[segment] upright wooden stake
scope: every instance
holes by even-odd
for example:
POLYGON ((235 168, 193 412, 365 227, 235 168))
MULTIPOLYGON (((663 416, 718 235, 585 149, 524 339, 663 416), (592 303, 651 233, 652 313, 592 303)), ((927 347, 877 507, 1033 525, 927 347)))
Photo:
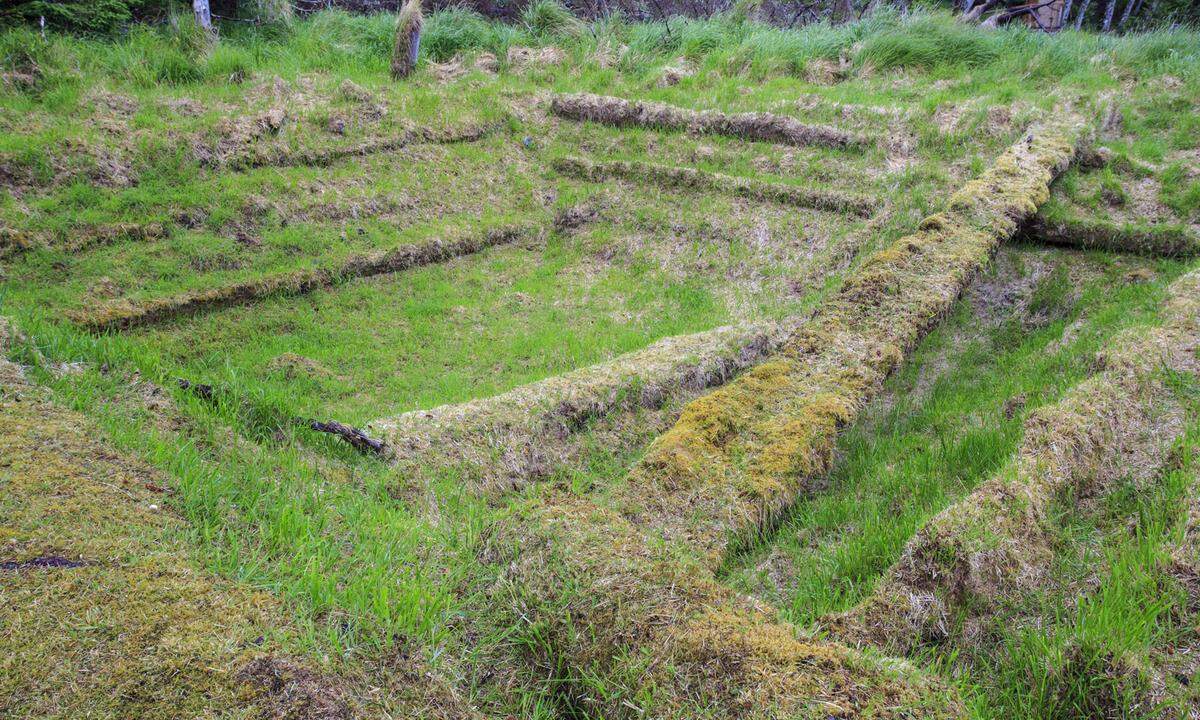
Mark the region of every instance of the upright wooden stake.
POLYGON ((212 30, 212 21, 209 0, 193 0, 193 8, 196 20, 199 25, 206 30, 212 30))

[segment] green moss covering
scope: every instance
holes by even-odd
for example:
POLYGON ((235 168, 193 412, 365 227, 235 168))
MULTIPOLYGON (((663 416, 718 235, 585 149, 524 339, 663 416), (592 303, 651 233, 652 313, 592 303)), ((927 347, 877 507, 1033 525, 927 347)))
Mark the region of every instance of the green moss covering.
POLYGON ((931 643, 963 642, 963 614, 976 622, 1048 582, 1057 527, 1063 522, 1051 510, 1052 503, 1064 494, 1093 496, 1134 468, 1144 475, 1164 463, 1170 443, 1182 433, 1179 402, 1167 373, 1178 372, 1200 375, 1195 349, 1200 337, 1200 270, 1177 279, 1163 308, 1162 326, 1133 328, 1117 336, 1099 359, 1101 372, 1077 386, 1058 403, 1038 410, 1026 421, 1025 438, 1013 462, 998 475, 938 515, 911 540, 904 553, 871 597, 849 613, 829 620, 838 636, 868 642, 895 651, 912 652, 931 643))
POLYGON ((638 490, 615 500, 629 519, 648 529, 653 528, 701 553, 715 568, 732 536, 753 530, 805 490, 810 479, 827 469, 838 427, 850 422, 904 355, 936 320, 945 314, 971 276, 988 261, 994 248, 1048 197, 1050 180, 1068 164, 1085 127, 1077 115, 1064 113, 1020 140, 979 177, 951 196, 946 210, 924 221, 919 231, 868 257, 837 294, 785 343, 778 356, 685 408, 678 423, 655 441, 631 476, 629 486, 638 490))

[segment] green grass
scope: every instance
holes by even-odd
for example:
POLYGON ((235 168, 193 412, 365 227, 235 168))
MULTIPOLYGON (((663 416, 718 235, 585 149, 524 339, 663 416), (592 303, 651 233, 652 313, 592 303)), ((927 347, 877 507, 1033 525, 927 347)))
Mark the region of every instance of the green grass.
MULTIPOLYGON (((973 30, 939 14, 878 14, 861 22, 784 31, 729 16, 639 24, 616 17, 582 27, 550 3, 535 3, 516 25, 500 25, 458 8, 430 14, 422 42, 422 66, 410 82, 394 84, 386 74, 394 17, 323 12, 289 26, 227 26, 211 50, 185 35, 143 27, 109 42, 11 30, 0 33, 2 70, 37 73, 32 89, 0 89, 0 227, 32 232, 49 245, 0 260, 0 314, 15 316, 49 363, 35 373, 66 402, 98 420, 114 442, 166 471, 193 541, 212 570, 286 599, 308 650, 370 665, 394 652, 415 652, 501 715, 561 716, 554 692, 489 687, 473 662, 510 643, 537 643, 535 627, 494 634, 476 600, 488 575, 476 554, 511 497, 485 502, 466 493, 451 472, 411 496, 395 497, 395 470, 287 421, 299 413, 361 424, 397 412, 485 396, 646 346, 659 338, 725 324, 802 317, 862 256, 911 230, 1047 110, 1063 99, 1133 87, 1121 99, 1124 128, 1102 139, 1125 162, 1098 173, 1071 172, 1061 187, 1075 203, 1095 210, 1137 178, 1159 182, 1158 200, 1183 222, 1197 221, 1197 185, 1186 153, 1196 150, 1192 103, 1200 94, 1196 32, 1184 29, 1118 37, 973 30), (541 238, 432 266, 101 337, 78 332, 62 315, 116 299, 150 299, 301 268, 333 266, 350 255, 517 220, 541 224, 541 238), (861 154, 562 122, 545 113, 544 94, 587 90, 731 112, 767 110, 852 129, 882 141, 861 154), (873 221, 620 182, 583 183, 554 175, 549 164, 563 155, 640 160, 876 196, 887 208, 873 221), (249 142, 250 149, 324 150, 422 128, 498 121, 498 132, 479 142, 348 158, 324 167, 267 167, 235 172, 205 165, 196 151, 229 139, 228 119, 252 119, 279 105, 288 111, 283 128, 249 142), (69 243, 97 226, 148 222, 165 225, 167 238, 70 251, 69 243), (506 62, 509 47, 552 45, 568 55, 563 65, 520 68, 506 62), (500 75, 477 70, 443 83, 431 63, 498 55, 500 75), (208 404, 174 387, 178 376, 219 385, 219 402, 208 404), (553 230, 553 217, 579 205, 594 212, 578 229, 553 230), (659 86, 660 71, 683 57, 695 72, 674 85, 659 86), (821 85, 817 64, 845 58, 846 81, 821 85), (165 421, 145 385, 156 382, 177 407, 165 421), (339 89, 347 79, 372 94, 364 104, 339 89), (832 103, 895 109, 896 116, 842 108, 832 103), (82 363, 78 373, 56 373, 57 363, 82 363), (338 116, 348 121, 344 136, 327 129, 338 116), (948 112, 960 116, 952 128, 937 121, 948 112)), ((841 440, 843 457, 824 491, 798 504, 773 536, 730 561, 726 580, 775 601, 801 625, 861 599, 923 521, 1004 464, 1019 439, 1021 417, 1091 372, 1091 356, 1115 330, 1151 316, 1164 284, 1181 266, 1025 249, 1006 255, 1010 262, 1054 265, 1031 284, 1026 317, 988 325, 964 304, 889 384, 888 399, 841 440), (774 587, 755 566, 772 552, 787 562, 787 585, 774 587), (1134 266, 1157 271, 1150 281, 1127 280, 1134 266)), ((1161 640, 1175 607, 1164 609, 1144 568, 1174 526, 1159 518, 1134 540, 1113 539, 1095 560, 1120 579, 1079 609, 1063 609, 1050 639, 1013 634, 1023 653, 994 667, 995 679, 963 679, 981 714, 1050 712, 1058 701, 1021 682, 1073 646, 1140 651, 1161 640)), ((578 462, 551 470, 549 482, 596 494, 620 481, 673 409, 631 420, 646 431, 618 444, 600 423, 585 430, 578 462)), ((1158 507, 1183 491, 1176 489, 1136 500, 1158 507)))
POLYGON ((791 620, 807 626, 827 614, 850 609, 872 591, 878 578, 897 560, 908 539, 928 519, 1000 469, 1016 449, 1024 416, 1092 373, 1092 358, 1114 331, 1153 316, 1165 283, 1178 269, 1169 263, 1159 266, 1165 272, 1152 283, 1128 283, 1129 266, 1093 256, 1022 249, 1002 254, 999 265, 1019 286, 1021 276, 1041 268, 1016 308, 1003 308, 991 320, 973 311, 972 295, 960 302, 955 314, 923 343, 911 362, 889 381, 885 397, 876 403, 868 419, 847 431, 838 443, 841 460, 830 475, 827 490, 794 505, 770 541, 747 549, 725 569, 728 582, 777 600, 791 620), (1070 278, 1084 270, 1093 277, 1081 286, 1070 278))

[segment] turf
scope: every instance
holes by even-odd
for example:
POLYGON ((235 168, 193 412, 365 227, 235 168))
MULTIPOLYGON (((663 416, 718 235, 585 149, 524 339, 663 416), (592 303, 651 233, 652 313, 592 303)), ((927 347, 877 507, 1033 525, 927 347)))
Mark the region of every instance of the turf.
MULTIPOLYGON (((940 13, 879 13, 846 25, 773 29, 731 14, 705 20, 579 22, 552 3, 537 3, 517 25, 498 25, 459 9, 426 14, 417 71, 401 82, 389 76, 395 17, 323 12, 285 26, 226 26, 213 46, 178 30, 139 27, 118 40, 0 32, 0 310, 22 333, 4 349, 43 403, 3 409, 5 427, 59 418, 120 469, 147 462, 175 519, 162 540, 228 604, 261 592, 289 664, 259 672, 333 682, 348 708, 404 714, 411 700, 442 717, 510 717, 735 716, 771 705, 795 714, 831 709, 812 697, 869 714, 1066 717, 1100 713, 1089 697, 1139 698, 1143 680, 1187 675, 1195 590, 1188 584, 1190 459, 1168 467, 1158 484, 1111 495, 1106 516, 1062 510, 1075 543, 1055 561, 1090 592, 1047 595, 1005 631, 1013 652, 962 662, 931 654, 905 662, 827 642, 815 621, 863 600, 925 522, 1004 466, 1022 440, 1022 420, 1094 372, 1093 356, 1119 329, 1157 319, 1165 287, 1195 260, 1158 258, 1160 234, 1191 239, 1198 221, 1194 103, 1200 96, 1196 32, 1185 28, 1117 37, 969 28, 940 13), (1139 260, 1113 239, 1085 252, 1043 249, 1036 225, 969 284, 969 291, 835 446, 833 470, 812 475, 777 524, 672 549, 648 540, 664 528, 627 526, 658 500, 636 470, 698 397, 744 385, 775 344, 702 371, 658 356, 720 327, 789 329, 865 288, 845 278, 887 280, 864 258, 935 225, 920 224, 1035 126, 1070 106, 1095 126, 1099 163, 1081 162, 1058 181, 1040 219, 1101 224, 1104 238, 1139 237, 1139 260), (553 98, 582 92, 667 104, 711 118, 763 112, 866 140, 852 148, 788 145, 723 134, 586 122, 552 113, 553 98), (533 402, 504 423, 441 427, 417 468, 370 456, 295 423, 297 415, 364 426, 396 417, 468 417, 472 408, 537 397, 541 386, 557 388, 552 408, 533 402), (340 274, 363 256, 510 225, 530 228, 518 241, 363 278, 340 274), (242 300, 100 331, 86 317, 226 292, 242 300), (293 295, 273 278, 337 277, 293 295), (177 378, 215 386, 215 401, 178 389, 177 378), (444 462, 472 442, 475 469, 444 462), (662 616, 661 631, 630 638, 647 620, 662 616), (1045 620, 1046 638, 1019 625, 1030 617, 1045 620), (601 398, 571 383, 600 378, 601 398), (860 695, 830 678, 860 679, 860 695), (570 165, 627 172, 566 172, 570 165), (236 287, 271 288, 242 298, 236 287)), ((54 686, 84 693, 62 706, 121 714, 98 699, 123 679, 73 686, 82 638, 65 638, 54 686)), ((217 677, 206 710, 259 713, 228 673, 217 677)), ((54 603, 18 609, 14 623, 45 628, 80 600, 55 594, 54 603)), ((742 475, 757 446, 742 436, 729 457, 718 483, 742 475)), ((673 517, 674 527, 735 514, 739 500, 673 517)), ((55 651, 26 631, 18 656, 49 663, 55 651)), ((0 525, 39 532, 17 503, 6 502, 0 525)), ((21 672, 6 669, 6 704, 25 694, 21 672)), ((171 696, 181 676, 165 674, 143 684, 171 696)), ((108 603, 115 627, 137 625, 108 603)), ((886 321, 864 312, 851 331, 886 321)), ((1194 703, 1176 680, 1170 697, 1194 703)), ((1196 443, 1191 424, 1177 457, 1196 443)), ((958 208, 977 222, 983 206, 958 208)))

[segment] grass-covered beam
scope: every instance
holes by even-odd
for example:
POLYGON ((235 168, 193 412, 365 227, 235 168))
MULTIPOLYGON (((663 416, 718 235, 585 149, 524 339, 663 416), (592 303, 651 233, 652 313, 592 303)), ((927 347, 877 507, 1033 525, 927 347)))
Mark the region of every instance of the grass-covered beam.
POLYGON ((728 114, 715 111, 697 111, 655 102, 632 101, 621 98, 582 93, 555 95, 551 102, 551 111, 556 115, 570 120, 595 122, 622 127, 633 126, 722 135, 744 140, 799 146, 817 145, 835 148, 861 149, 873 143, 867 138, 829 126, 805 124, 792 117, 765 112, 728 114))
POLYGON ((1086 217, 1066 209, 1047 207, 1028 221, 1022 232, 1022 237, 1028 241, 1045 243, 1088 250, 1099 250, 1122 253, 1131 253, 1153 257, 1189 257, 1200 255, 1200 233, 1185 224, 1119 223, 1104 219, 1086 217))
POLYGON ((463 238, 441 239, 353 256, 334 268, 309 269, 264 276, 259 279, 142 301, 123 300, 73 314, 71 319, 83 328, 93 332, 127 329, 240 304, 249 303, 277 295, 298 295, 333 286, 353 279, 393 273, 440 262, 537 235, 536 227, 506 226, 463 238))
POLYGON ((676 188, 725 193, 759 201, 767 201, 834 212, 845 212, 868 218, 880 205, 875 200, 842 192, 789 184, 764 182, 750 178, 732 176, 684 167, 675 167, 636 161, 611 161, 597 162, 577 157, 565 157, 554 161, 554 167, 559 173, 593 181, 600 181, 612 178, 676 188))

